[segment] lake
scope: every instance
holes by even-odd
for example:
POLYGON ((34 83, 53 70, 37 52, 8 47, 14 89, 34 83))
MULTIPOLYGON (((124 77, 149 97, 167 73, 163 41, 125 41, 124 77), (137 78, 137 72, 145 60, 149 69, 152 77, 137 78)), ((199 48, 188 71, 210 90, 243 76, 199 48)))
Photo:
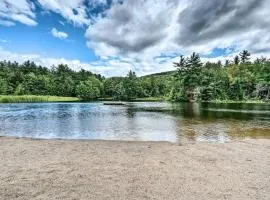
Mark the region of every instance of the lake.
POLYGON ((223 104, 185 103, 177 104, 153 102, 127 103, 123 106, 105 105, 101 102, 95 102, 93 103, 46 103, 0 104, 0 136, 11 136, 50 139, 52 138, 67 139, 123 140, 142 141, 198 142, 197 141, 217 142, 221 143, 235 139, 254 138, 270 138, 270 104, 223 104))

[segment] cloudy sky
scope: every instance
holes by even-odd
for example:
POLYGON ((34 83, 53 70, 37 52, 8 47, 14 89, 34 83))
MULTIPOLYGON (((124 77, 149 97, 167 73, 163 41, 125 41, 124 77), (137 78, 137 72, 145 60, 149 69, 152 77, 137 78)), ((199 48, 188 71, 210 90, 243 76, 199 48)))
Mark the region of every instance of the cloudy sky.
POLYGON ((201 54, 203 61, 210 60, 216 61, 230 58, 243 49, 248 49, 254 56, 270 56, 270 0, 141 0, 0 0, 0 60, 14 60, 21 62, 28 60, 32 60, 44 66, 49 66, 64 63, 76 70, 83 68, 107 76, 116 76, 125 75, 130 69, 141 75, 165 71, 173 69, 172 62, 178 59, 179 55, 188 55, 195 51, 201 54))

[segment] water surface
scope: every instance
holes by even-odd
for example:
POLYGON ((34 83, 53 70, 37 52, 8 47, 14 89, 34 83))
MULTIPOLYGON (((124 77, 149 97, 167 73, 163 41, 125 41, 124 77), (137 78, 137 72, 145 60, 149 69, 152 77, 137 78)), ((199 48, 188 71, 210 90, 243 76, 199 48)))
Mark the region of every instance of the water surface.
POLYGON ((145 141, 161 141, 180 142, 197 141, 224 142, 235 139, 252 138, 270 138, 270 104, 210 104, 188 103, 177 104, 163 103, 128 103, 122 106, 112 106, 105 105, 101 102, 95 103, 48 103, 14 104, 0 104, 0 136, 13 136, 37 138, 84 139, 128 140, 145 141))

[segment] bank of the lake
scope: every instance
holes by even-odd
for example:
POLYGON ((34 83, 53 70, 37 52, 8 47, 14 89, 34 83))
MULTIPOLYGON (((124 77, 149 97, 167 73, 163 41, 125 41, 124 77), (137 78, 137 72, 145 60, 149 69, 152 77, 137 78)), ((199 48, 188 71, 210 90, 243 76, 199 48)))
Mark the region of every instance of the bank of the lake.
POLYGON ((33 103, 50 102, 76 102, 80 101, 80 99, 76 97, 69 97, 51 96, 47 96, 29 95, 0 95, 0 103, 33 103))
MULTIPOLYGON (((161 102, 168 101, 169 103, 169 100, 168 100, 164 97, 147 97, 143 98, 136 98, 129 101, 130 102, 161 102)), ((120 101, 111 97, 108 98, 101 98, 98 100, 103 101, 120 101)))
POLYGON ((270 140, 252 140, 236 141, 223 144, 206 143, 188 144, 182 145, 163 142, 125 142, 115 141, 37 140, 0 137, 0 194, 3 199, 82 199, 169 199, 195 200, 200 199, 255 199, 266 200, 270 199, 270 140))
MULTIPOLYGON (((0 95, 0 103, 33 103, 52 102, 86 102, 76 97, 70 97, 52 96, 32 95, 0 95)), ((132 100, 132 102, 160 102, 165 101, 165 98, 161 97, 150 97, 146 98, 137 98, 132 100)), ((101 98, 97 100, 100 101, 118 101, 112 98, 101 98)))
MULTIPOLYGON (((81 99, 77 97, 72 97, 52 96, 32 95, 0 95, 0 103, 32 103, 53 102, 86 102, 81 99)), ((247 100, 243 101, 227 100, 213 100, 215 101, 203 102, 201 103, 220 103, 229 104, 233 103, 242 104, 269 104, 270 102, 268 102, 260 100, 247 100)), ((146 97, 144 98, 136 98, 130 101, 131 102, 170 102, 169 98, 163 97, 146 97)), ((107 98, 99 98, 98 101, 118 101, 111 97, 107 98)))
POLYGON ((244 100, 240 101, 230 100, 213 100, 215 101, 210 101, 205 103, 216 103, 231 104, 268 104, 270 103, 269 101, 257 100, 244 100))

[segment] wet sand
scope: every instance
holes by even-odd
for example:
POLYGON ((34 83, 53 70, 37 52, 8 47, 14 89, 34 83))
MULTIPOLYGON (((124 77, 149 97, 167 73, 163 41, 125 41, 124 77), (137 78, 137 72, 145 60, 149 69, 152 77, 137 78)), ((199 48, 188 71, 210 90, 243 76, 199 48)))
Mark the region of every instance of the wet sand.
POLYGON ((110 200, 133 199, 180 199, 184 200, 213 199, 251 199, 270 200, 270 140, 248 140, 231 142, 224 144, 211 144, 205 143, 181 145, 162 142, 131 142, 109 141, 76 141, 54 140, 37 140, 0 137, 0 199, 6 200, 15 199, 25 200, 32 199, 106 199, 110 200))

